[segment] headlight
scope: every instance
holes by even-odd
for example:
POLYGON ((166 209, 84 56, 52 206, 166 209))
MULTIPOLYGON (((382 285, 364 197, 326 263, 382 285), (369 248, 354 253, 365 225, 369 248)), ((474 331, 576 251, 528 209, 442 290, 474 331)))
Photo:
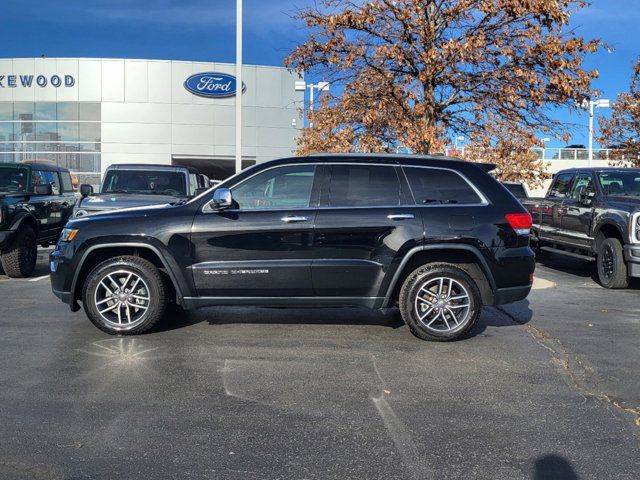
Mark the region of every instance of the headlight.
POLYGON ((70 242, 74 239, 78 232, 78 229, 74 229, 64 228, 62 231, 61 235, 59 240, 62 242, 70 242))
POLYGON ((635 212, 631 217, 629 224, 629 231, 631 243, 640 243, 640 212, 635 212))

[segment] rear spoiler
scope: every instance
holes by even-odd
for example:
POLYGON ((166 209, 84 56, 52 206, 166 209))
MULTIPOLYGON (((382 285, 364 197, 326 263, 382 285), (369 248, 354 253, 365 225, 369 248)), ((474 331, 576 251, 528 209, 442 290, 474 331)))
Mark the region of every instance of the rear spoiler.
POLYGON ((481 169, 487 173, 489 173, 495 170, 498 167, 494 164, 486 163, 476 163, 477 166, 481 169))

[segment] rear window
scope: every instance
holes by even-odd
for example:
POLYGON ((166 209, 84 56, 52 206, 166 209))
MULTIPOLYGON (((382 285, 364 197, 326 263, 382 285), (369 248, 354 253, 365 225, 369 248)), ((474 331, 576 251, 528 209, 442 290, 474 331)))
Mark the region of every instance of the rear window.
POLYGON ((186 196, 186 184, 184 174, 178 172, 168 171, 121 170, 112 170, 106 173, 102 193, 131 193, 172 195, 186 196))
POLYGON ((503 186, 511 193, 517 198, 526 198, 527 196, 526 190, 522 184, 507 183, 503 183, 503 186))
POLYGON ((332 170, 330 189, 330 206, 337 207, 382 206, 396 206, 401 204, 400 184, 394 167, 388 166, 353 165, 333 165, 332 170))
POLYGON ((404 167, 404 171, 409 182, 416 204, 421 205, 456 204, 479 204, 483 201, 470 184, 456 172, 449 170, 430 168, 404 167))

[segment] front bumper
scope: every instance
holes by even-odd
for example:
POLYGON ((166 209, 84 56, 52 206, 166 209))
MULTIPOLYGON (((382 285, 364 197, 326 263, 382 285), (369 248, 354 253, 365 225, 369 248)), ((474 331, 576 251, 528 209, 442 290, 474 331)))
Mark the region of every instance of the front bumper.
POLYGON ((640 277, 640 246, 630 245, 624 245, 624 253, 625 261, 627 265, 628 269, 628 275, 631 277, 640 277))
POLYGON ((49 258, 50 262, 50 276, 53 294, 70 307, 73 312, 78 311, 80 307, 69 288, 68 276, 72 275, 73 269, 70 264, 70 260, 65 254, 66 248, 72 248, 68 245, 64 245, 58 244, 55 250, 51 253, 49 258))

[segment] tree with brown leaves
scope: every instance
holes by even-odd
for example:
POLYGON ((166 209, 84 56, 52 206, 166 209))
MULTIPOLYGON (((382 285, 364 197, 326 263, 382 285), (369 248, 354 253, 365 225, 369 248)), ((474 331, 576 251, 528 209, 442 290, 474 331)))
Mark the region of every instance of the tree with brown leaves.
MULTIPOLYGON (((364 2, 345 0, 326 0, 315 7, 301 10, 297 16, 309 27, 309 37, 294 49, 284 63, 290 68, 320 76, 342 87, 341 96, 325 97, 319 108, 309 114, 314 127, 304 129, 299 146, 300 152, 360 150, 365 151, 393 151, 399 144, 416 153, 442 152, 448 138, 461 135, 470 139, 477 152, 512 144, 517 152, 524 152, 538 143, 534 131, 560 135, 563 126, 549 114, 555 108, 576 108, 576 100, 589 96, 591 82, 598 74, 582 67, 585 57, 598 49, 600 41, 580 38, 568 26, 571 13, 587 5, 582 0, 371 0, 364 2)), ((542 168, 540 162, 526 162, 511 169, 511 155, 503 161, 501 173, 507 179, 517 170, 520 179, 536 178, 542 168)))
POLYGON ((633 70, 633 75, 629 91, 618 95, 612 107, 612 114, 610 118, 600 118, 601 135, 599 143, 614 147, 616 150, 612 153, 612 163, 640 167, 640 56, 633 70))

